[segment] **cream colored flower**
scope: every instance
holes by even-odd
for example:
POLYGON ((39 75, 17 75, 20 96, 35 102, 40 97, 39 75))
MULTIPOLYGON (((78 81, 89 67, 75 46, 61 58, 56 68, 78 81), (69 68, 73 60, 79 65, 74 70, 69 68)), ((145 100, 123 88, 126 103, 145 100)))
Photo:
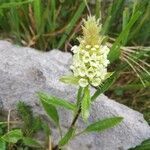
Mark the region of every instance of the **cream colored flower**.
POLYGON ((81 87, 85 87, 89 84, 87 79, 82 78, 79 80, 79 84, 81 87))
POLYGON ((100 85, 102 81, 101 78, 93 78, 91 82, 92 85, 95 86, 95 87, 100 85))
POLYGON ((109 60, 107 58, 108 52, 109 54, 109 49, 107 46, 103 45, 102 44, 103 36, 100 36, 100 33, 101 25, 99 25, 99 22, 94 18, 96 17, 88 17, 87 22, 85 19, 84 22, 84 26, 82 27, 83 31, 83 37, 79 38, 79 42, 80 42, 79 46, 73 46, 71 50, 72 50, 74 54, 73 59, 73 63, 70 68, 71 68, 75 76, 79 77, 79 84, 81 87, 85 87, 89 85, 90 84, 94 86, 98 86, 102 83, 105 78, 107 74, 107 65, 109 64, 109 60))
POLYGON ((82 59, 84 60, 82 61, 86 63, 90 61, 90 56, 88 52, 84 53, 82 57, 84 57, 82 59))
POLYGON ((74 54, 78 52, 79 50, 78 45, 77 47, 76 45, 72 47, 71 50, 74 54))
POLYGON ((103 55, 104 54, 108 55, 109 51, 110 51, 108 47, 105 45, 106 46, 102 46, 100 47, 100 51, 103 55))
POLYGON ((81 67, 78 68, 78 72, 81 77, 84 77, 86 75, 86 71, 87 71, 86 67, 81 66, 81 67))
POLYGON ((89 79, 95 78, 94 77, 96 74, 95 69, 92 67, 91 67, 87 70, 87 74, 86 74, 89 79))

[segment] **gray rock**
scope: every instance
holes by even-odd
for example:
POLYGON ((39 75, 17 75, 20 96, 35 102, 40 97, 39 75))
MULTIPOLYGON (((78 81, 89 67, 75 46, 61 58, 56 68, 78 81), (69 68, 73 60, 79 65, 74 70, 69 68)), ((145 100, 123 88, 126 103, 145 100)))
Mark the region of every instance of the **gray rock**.
MULTIPOLYGON (((72 57, 69 53, 65 53, 55 50, 48 52, 40 52, 30 48, 25 47, 21 47, 13 45, 8 42, 4 41, 0 41, 0 108, 3 107, 3 110, 9 110, 15 109, 16 103, 20 100, 24 100, 27 104, 31 105, 35 113, 40 115, 44 114, 43 110, 39 104, 38 99, 36 96, 36 92, 40 91, 44 91, 56 96, 67 99, 71 101, 75 101, 76 93, 76 87, 64 84, 59 82, 59 78, 63 75, 69 74, 69 67, 72 57)), ((76 149, 85 150, 126 150, 139 144, 144 140, 150 137, 150 128, 146 121, 143 119, 143 115, 138 112, 131 109, 108 98, 102 94, 95 102, 92 106, 91 115, 89 119, 89 123, 95 120, 102 119, 106 117, 115 116, 120 116, 124 117, 123 122, 119 125, 113 128, 101 133, 94 133, 78 137, 69 143, 69 149, 76 150, 76 149)), ((70 124, 72 117, 71 113, 63 109, 59 109, 59 112, 62 118, 62 125, 64 129, 70 124)), ((79 127, 83 127, 83 123, 80 118, 80 120, 78 123, 79 127)), ((53 129, 54 134, 54 138, 58 138, 57 137, 56 129, 53 129)))

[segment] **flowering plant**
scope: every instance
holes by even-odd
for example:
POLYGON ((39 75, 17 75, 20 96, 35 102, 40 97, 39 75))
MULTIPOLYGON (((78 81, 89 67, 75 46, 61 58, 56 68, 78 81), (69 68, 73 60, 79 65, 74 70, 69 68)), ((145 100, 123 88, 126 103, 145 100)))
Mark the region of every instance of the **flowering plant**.
MULTIPOLYGON (((93 17, 89 16, 87 19, 83 21, 84 23, 82 27, 83 31, 83 36, 77 39, 80 41, 78 46, 76 45, 72 47, 73 57, 73 61, 70 67, 71 71, 72 69, 72 74, 68 76, 64 76, 59 80, 65 83, 71 84, 75 84, 79 87, 77 95, 77 99, 76 103, 72 103, 68 101, 47 94, 42 92, 39 93, 39 97, 44 109, 48 115, 53 121, 57 127, 60 134, 60 138, 57 144, 53 146, 52 142, 49 142, 49 150, 59 150, 66 145, 71 140, 75 137, 85 133, 94 132, 100 132, 109 128, 113 127, 122 121, 123 117, 113 116, 115 117, 106 118, 102 120, 98 120, 95 122, 87 125, 88 126, 80 131, 77 128, 76 124, 81 113, 83 120, 86 124, 90 114, 90 108, 92 103, 99 95, 107 90, 114 80, 115 74, 107 71, 107 67, 109 63, 109 61, 107 57, 109 52, 109 48, 105 45, 104 41, 105 37, 100 35, 101 29, 101 25, 99 24, 99 20, 97 20, 93 17), (67 133, 63 134, 58 113, 56 107, 62 107, 69 110, 73 112, 73 119, 69 127, 67 133), (90 90, 91 85, 97 88, 94 94, 91 96, 90 90)), ((43 145, 36 140, 27 135, 25 129, 24 132, 20 129, 14 129, 9 131, 5 134, 0 136, 0 145, 1 149, 6 149, 6 143, 12 143, 16 144, 17 142, 21 140, 23 144, 32 147, 43 148, 43 145)), ((29 108, 22 103, 18 104, 20 114, 22 114, 25 124, 29 129, 29 133, 32 134, 35 130, 37 124, 42 124, 42 125, 49 137, 50 131, 47 125, 44 124, 44 122, 39 123, 39 121, 34 118, 29 108), (35 123, 35 126, 30 125, 30 123, 33 124, 35 123), (25 110, 29 110, 26 112, 25 110)), ((0 125, 4 125, 8 122, 0 122, 0 125)), ((48 141, 51 141, 51 135, 48 141)))
POLYGON ((79 42, 79 46, 75 45, 71 49, 73 53, 73 61, 70 67, 73 73, 67 76, 64 76, 59 80, 65 83, 71 84, 75 84, 79 87, 77 95, 77 99, 76 103, 72 103, 62 99, 40 92, 39 95, 40 100, 44 108, 47 113, 52 119, 58 127, 60 134, 60 139, 57 145, 52 148, 55 149, 59 149, 64 146, 74 137, 87 132, 99 132, 112 127, 116 125, 122 121, 122 117, 116 117, 107 118, 103 120, 99 120, 87 126, 83 131, 79 132, 77 130, 76 123, 80 115, 86 123, 90 115, 90 107, 92 102, 102 93, 107 90, 112 83, 114 79, 114 74, 107 71, 107 67, 109 63, 109 61, 107 58, 109 52, 109 48, 105 45, 104 41, 105 37, 100 35, 101 30, 101 26, 98 19, 97 21, 94 16, 88 16, 87 20, 83 20, 84 23, 82 27, 83 32, 83 36, 78 38, 79 42), (74 116, 71 124, 67 132, 62 136, 58 113, 56 108, 57 106, 66 108, 74 112, 74 116), (90 86, 95 86, 97 89, 91 97, 90 90, 90 86))

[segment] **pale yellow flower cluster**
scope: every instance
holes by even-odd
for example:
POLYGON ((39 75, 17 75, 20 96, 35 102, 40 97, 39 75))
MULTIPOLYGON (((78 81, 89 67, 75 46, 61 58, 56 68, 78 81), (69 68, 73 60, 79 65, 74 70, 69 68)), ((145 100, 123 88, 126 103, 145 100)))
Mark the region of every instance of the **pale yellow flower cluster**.
POLYGON ((72 50, 74 54, 73 59, 73 63, 71 67, 69 67, 73 70, 74 76, 80 77, 79 84, 81 87, 85 87, 89 84, 91 84, 94 86, 99 86, 105 78, 105 77, 107 73, 107 68, 106 68, 109 63, 109 61, 107 58, 108 52, 109 54, 109 49, 107 46, 103 46, 95 45, 92 47, 91 45, 87 45, 83 48, 82 48, 79 46, 74 46, 73 45, 72 50))
POLYGON ((102 40, 102 36, 101 38, 99 34, 100 28, 100 26, 96 20, 95 17, 89 17, 87 21, 84 21, 83 32, 83 36, 84 37, 80 38, 80 42, 79 46, 73 46, 71 50, 72 50, 74 54, 73 57, 73 63, 70 68, 71 68, 74 74, 74 76, 79 77, 79 84, 81 87, 85 87, 90 84, 96 87, 97 86, 99 86, 105 79, 106 74, 107 76, 107 66, 109 63, 109 59, 108 61, 107 56, 109 52, 109 48, 106 46, 101 44, 102 40), (92 32, 96 34, 94 36, 92 33, 92 32), (91 39, 90 38, 90 34, 92 34, 91 39))

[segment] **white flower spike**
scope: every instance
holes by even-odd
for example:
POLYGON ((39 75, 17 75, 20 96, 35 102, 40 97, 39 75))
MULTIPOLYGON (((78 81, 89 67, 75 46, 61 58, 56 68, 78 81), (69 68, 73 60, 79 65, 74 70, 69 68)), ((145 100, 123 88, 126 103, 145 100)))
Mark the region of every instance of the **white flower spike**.
POLYGON ((94 17, 89 16, 87 20, 84 20, 84 24, 82 28, 83 30, 83 37, 79 39, 79 41, 80 43, 78 47, 77 45, 73 46, 71 50, 72 50, 74 54, 73 59, 73 63, 70 68, 71 68, 75 76, 79 77, 79 84, 81 87, 85 87, 89 85, 90 84, 96 87, 97 86, 98 86, 102 83, 105 78, 105 77, 107 74, 107 65, 109 64, 109 60, 107 58, 108 52, 109 54, 109 49, 106 45, 102 45, 102 42, 104 38, 103 36, 100 36, 101 25, 100 25, 98 20, 94 19, 96 18, 94 17))

